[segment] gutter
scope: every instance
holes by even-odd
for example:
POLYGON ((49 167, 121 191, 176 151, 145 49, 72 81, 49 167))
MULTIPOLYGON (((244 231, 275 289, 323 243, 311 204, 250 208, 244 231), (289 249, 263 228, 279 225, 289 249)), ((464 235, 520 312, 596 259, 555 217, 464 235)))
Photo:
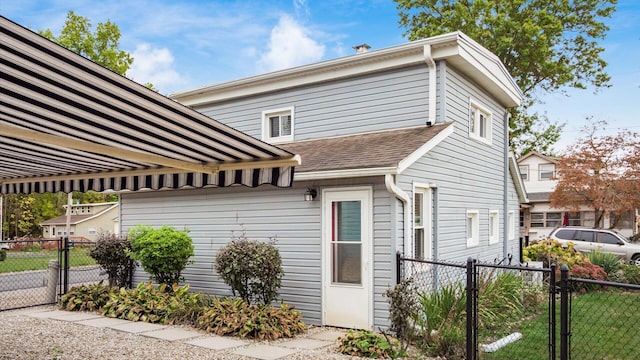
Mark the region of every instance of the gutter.
POLYGON ((428 119, 427 125, 430 126, 436 123, 436 93, 437 89, 436 74, 436 64, 432 56, 430 44, 426 44, 423 51, 424 61, 426 62, 428 69, 428 99, 429 97, 428 106, 428 119))
POLYGON ((385 185, 388 191, 392 194, 403 203, 404 224, 403 235, 403 251, 406 257, 406 255, 410 254, 409 244, 410 234, 410 226, 411 222, 410 215, 410 199, 409 195, 397 186, 395 182, 394 176, 390 174, 385 174, 385 185))

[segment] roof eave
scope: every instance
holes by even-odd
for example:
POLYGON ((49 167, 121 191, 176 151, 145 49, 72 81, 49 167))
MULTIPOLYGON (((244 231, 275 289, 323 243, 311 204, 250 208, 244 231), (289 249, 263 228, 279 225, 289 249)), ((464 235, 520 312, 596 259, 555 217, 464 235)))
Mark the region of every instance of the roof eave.
POLYGON ((296 67, 241 79, 202 87, 172 94, 170 97, 188 106, 200 105, 304 85, 365 74, 383 70, 416 64, 425 64, 425 47, 431 47, 432 60, 445 60, 449 61, 470 77, 484 86, 507 107, 518 106, 522 100, 522 93, 497 57, 486 49, 461 32, 454 32, 411 42, 406 44, 296 67))

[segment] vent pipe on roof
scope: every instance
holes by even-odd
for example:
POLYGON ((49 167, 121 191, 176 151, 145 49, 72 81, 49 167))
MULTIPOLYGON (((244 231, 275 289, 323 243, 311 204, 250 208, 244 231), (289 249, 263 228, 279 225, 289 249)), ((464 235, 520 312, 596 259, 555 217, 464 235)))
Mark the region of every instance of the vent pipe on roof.
POLYGON ((364 44, 358 45, 352 47, 355 51, 356 49, 356 54, 360 54, 368 52, 368 48, 369 49, 372 47, 365 43, 364 44))

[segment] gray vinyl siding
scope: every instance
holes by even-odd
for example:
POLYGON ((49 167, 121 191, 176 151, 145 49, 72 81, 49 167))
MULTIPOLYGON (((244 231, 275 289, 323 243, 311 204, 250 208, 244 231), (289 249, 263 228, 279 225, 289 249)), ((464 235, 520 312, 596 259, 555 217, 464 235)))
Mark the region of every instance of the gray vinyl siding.
MULTIPOLYGON (((215 255, 222 246, 231 240, 232 232, 245 231, 248 238, 265 241, 274 236, 283 260, 284 275, 280 296, 285 302, 295 305, 303 314, 305 323, 321 324, 322 296, 321 192, 322 188, 371 185, 373 189, 373 280, 374 322, 376 327, 388 327, 388 306, 383 294, 395 280, 392 275, 393 269, 391 229, 391 198, 384 185, 381 177, 342 181, 337 180, 311 184, 297 183, 290 189, 263 187, 252 189, 242 187, 121 194, 122 227, 124 231, 137 224, 156 226, 167 225, 180 229, 188 229, 193 240, 195 248, 194 263, 188 266, 183 275, 193 291, 199 291, 217 295, 231 295, 230 290, 214 272, 213 265, 215 255), (317 187, 319 195, 314 202, 303 201, 303 194, 308 186, 317 187)), ((133 280, 137 283, 148 280, 148 274, 138 270, 133 280)))
POLYGON ((304 140, 421 125, 426 122, 428 111, 428 73, 426 65, 370 74, 344 80, 333 81, 221 102, 194 107, 200 112, 232 127, 255 137, 261 138, 262 112, 287 107, 294 107, 294 140, 304 140))
POLYGON ((399 186, 408 193, 413 194, 413 182, 436 184, 438 197, 437 209, 438 215, 437 254, 440 259, 453 260, 464 260, 470 256, 484 260, 503 259, 503 232, 506 218, 503 214, 504 168, 503 138, 505 109, 470 80, 460 75, 455 69, 448 67, 446 71, 446 121, 454 123, 454 133, 416 162, 398 177, 399 186), (492 144, 488 145, 469 137, 469 98, 475 99, 492 112, 492 144), (480 242, 478 246, 466 248, 466 216, 467 210, 479 210, 480 242), (500 212, 500 241, 495 244, 489 244, 489 213, 492 209, 500 212))

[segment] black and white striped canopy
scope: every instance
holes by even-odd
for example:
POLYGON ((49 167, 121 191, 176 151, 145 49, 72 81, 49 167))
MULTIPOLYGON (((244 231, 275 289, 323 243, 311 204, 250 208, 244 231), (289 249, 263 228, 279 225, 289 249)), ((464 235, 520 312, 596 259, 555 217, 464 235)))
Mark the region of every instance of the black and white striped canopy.
POLYGON ((94 63, 5 18, 0 16, 0 189, 2 193, 11 193, 128 190, 240 185, 254 187, 264 183, 287 188, 292 184, 295 165, 300 163, 298 156, 237 131, 94 63))

